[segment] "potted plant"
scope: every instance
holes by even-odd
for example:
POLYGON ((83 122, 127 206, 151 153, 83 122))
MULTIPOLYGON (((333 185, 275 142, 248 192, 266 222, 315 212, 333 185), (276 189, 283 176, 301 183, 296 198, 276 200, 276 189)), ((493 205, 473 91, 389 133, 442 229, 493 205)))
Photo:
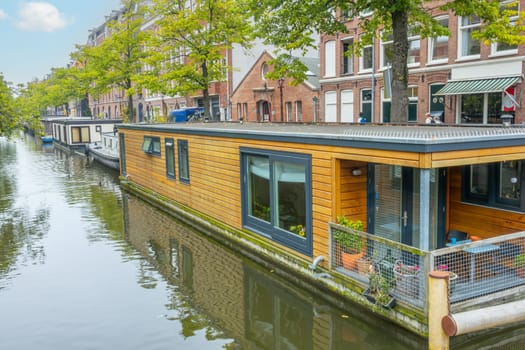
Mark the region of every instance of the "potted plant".
POLYGON ((519 254, 514 257, 514 266, 516 274, 518 277, 525 278, 525 254, 519 254))
POLYGON ((417 298, 419 294, 419 266, 415 265, 411 265, 405 264, 398 260, 393 269, 394 274, 395 278, 396 287, 396 291, 401 294, 408 297, 417 298))
POLYGON ((353 232, 355 230, 362 231, 364 226, 360 220, 353 221, 348 219, 343 216, 338 216, 338 223, 343 226, 350 228, 350 231, 336 230, 333 237, 339 248, 342 262, 344 268, 350 270, 357 270, 357 260, 363 257, 364 253, 361 251, 364 245, 364 241, 363 237, 353 232))
POLYGON ((370 265, 368 279, 369 277, 369 288, 362 294, 371 302, 382 306, 385 308, 390 309, 395 306, 395 298, 390 294, 391 282, 372 265, 370 265))

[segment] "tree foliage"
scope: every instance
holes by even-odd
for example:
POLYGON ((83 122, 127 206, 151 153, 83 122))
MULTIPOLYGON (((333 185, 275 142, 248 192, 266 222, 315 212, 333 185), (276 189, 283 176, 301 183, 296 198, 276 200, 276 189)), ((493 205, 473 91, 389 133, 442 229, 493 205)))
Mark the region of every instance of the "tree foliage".
MULTIPOLYGON (((392 100, 391 113, 393 122, 402 122, 407 120, 408 112, 408 98, 407 94, 408 76, 407 60, 408 56, 408 30, 420 33, 422 38, 450 34, 447 28, 443 28, 432 16, 430 6, 436 7, 431 1, 421 0, 317 0, 306 1, 286 0, 248 0, 258 28, 258 35, 268 44, 275 45, 280 51, 280 56, 287 57, 280 62, 290 62, 288 55, 291 50, 316 48, 316 34, 321 33, 334 34, 348 32, 342 13, 351 18, 360 18, 359 31, 363 34, 355 41, 354 52, 358 55, 364 46, 372 44, 382 31, 392 33, 393 39, 392 72, 392 100), (370 16, 360 16, 366 12, 370 16)), ((479 16, 482 20, 482 27, 472 35, 487 44, 491 42, 503 42, 511 44, 525 44, 524 29, 525 12, 516 13, 515 3, 502 7, 500 1, 455 0, 440 6, 441 10, 450 11, 459 16, 479 16), (510 16, 520 16, 516 23, 511 23, 510 16)), ((301 79, 307 68, 296 60, 287 71, 289 76, 301 79)))
POLYGON ((209 87, 214 82, 224 81, 231 64, 225 59, 227 51, 234 43, 246 48, 250 45, 253 32, 248 12, 242 1, 236 0, 206 0, 194 2, 192 7, 188 6, 188 1, 154 0, 151 10, 151 16, 156 19, 156 29, 151 32, 147 46, 147 57, 144 61, 148 68, 143 79, 144 85, 152 91, 172 96, 190 94, 202 91, 205 115, 209 117, 210 106, 209 93, 209 87))
POLYGON ((0 74, 0 136, 11 136, 17 129, 21 128, 21 124, 19 118, 19 116, 16 112, 15 104, 13 94, 13 92, 6 81, 4 79, 3 75, 0 74))
POLYGON ((140 0, 123 0, 120 14, 107 23, 109 34, 99 45, 91 45, 77 46, 77 50, 71 57, 80 64, 79 80, 90 83, 88 90, 90 94, 96 98, 116 88, 122 91, 127 99, 128 120, 133 120, 133 96, 139 89, 138 79, 141 70, 142 60, 145 56, 144 46, 147 33, 141 30, 145 19, 144 15, 145 9, 140 0))

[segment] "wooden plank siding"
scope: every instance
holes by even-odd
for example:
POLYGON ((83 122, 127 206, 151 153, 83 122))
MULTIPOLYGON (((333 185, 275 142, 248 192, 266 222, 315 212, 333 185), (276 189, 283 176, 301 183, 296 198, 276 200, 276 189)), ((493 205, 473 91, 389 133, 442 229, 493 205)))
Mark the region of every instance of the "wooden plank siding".
MULTIPOLYGON (((313 256, 329 256, 328 223, 335 221, 338 215, 344 215, 353 220, 361 220, 367 228, 367 163, 394 165, 418 168, 450 167, 447 206, 447 227, 460 230, 485 238, 517 231, 525 230, 525 216, 521 213, 486 207, 461 202, 461 169, 458 165, 482 163, 510 159, 525 159, 525 147, 510 147, 495 149, 440 152, 424 154, 415 152, 366 149, 331 145, 303 144, 282 141, 176 133, 177 131, 124 129, 125 141, 126 173, 131 181, 183 204, 238 229, 242 229, 242 207, 240 169, 240 147, 311 155, 312 162, 312 226, 313 256), (176 180, 166 177, 166 166, 164 142, 166 138, 172 138, 177 146, 177 140, 188 141, 190 184, 179 182, 178 152, 175 150, 176 180), (161 137, 161 156, 145 154, 141 148, 144 135, 161 137), (363 173, 355 177, 351 171, 358 167, 363 173)), ((312 259, 283 246, 278 247, 306 259, 312 259)), ((388 189, 382 189, 387 196, 388 189)))
MULTIPOLYGON (((342 162, 344 175, 340 178, 341 192, 335 195, 333 183, 334 179, 333 174, 334 155, 323 146, 315 145, 299 145, 295 143, 262 141, 246 139, 224 138, 155 131, 123 130, 125 136, 126 170, 129 180, 226 223, 238 229, 242 229, 240 166, 240 147, 308 154, 312 155, 312 212, 313 256, 323 255, 328 257, 328 223, 335 220, 337 215, 341 214, 366 222, 366 167, 364 162, 346 161, 342 162), (171 179, 166 176, 166 164, 164 146, 165 138, 173 138, 176 146, 178 140, 188 140, 190 184, 179 182, 178 154, 175 150, 176 179, 171 179), (161 156, 143 153, 141 146, 145 135, 161 137, 161 156), (365 170, 361 176, 352 176, 351 170, 358 166, 365 170), (336 198, 344 206, 337 212, 333 211, 336 198)), ((338 154, 349 157, 345 148, 328 147, 338 154)), ((359 153, 353 148, 350 156, 359 153)), ((398 157, 406 153, 394 152, 398 157)), ((385 152, 373 152, 378 155, 385 152)))
POLYGON ((461 202, 461 167, 450 168, 449 175, 450 177, 449 206, 447 210, 449 217, 449 228, 460 230, 466 232, 470 235, 474 235, 483 238, 488 238, 501 235, 525 230, 525 217, 522 213, 501 209, 486 207, 478 205, 461 202))

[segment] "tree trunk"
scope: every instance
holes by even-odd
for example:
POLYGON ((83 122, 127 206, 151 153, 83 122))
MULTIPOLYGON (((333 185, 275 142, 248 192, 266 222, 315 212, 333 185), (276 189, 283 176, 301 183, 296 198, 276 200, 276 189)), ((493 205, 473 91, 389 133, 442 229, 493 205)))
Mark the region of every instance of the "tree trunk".
POLYGON ((127 112, 127 121, 124 122, 133 123, 134 121, 134 115, 133 100, 133 96, 130 94, 129 93, 127 104, 128 111, 127 112))
POLYGON ((391 122, 396 123, 408 122, 408 69, 407 65, 408 49, 408 11, 397 11, 392 13, 393 54, 392 63, 392 86, 391 109, 391 122))
MULTIPOLYGON (((211 116, 210 111, 210 101, 208 85, 209 87, 208 83, 202 90, 203 94, 203 102, 204 114, 204 118, 208 120, 213 120, 213 116, 211 116)), ((205 61, 201 66, 202 68, 203 81, 209 82, 208 81, 208 74, 207 65, 205 61)))

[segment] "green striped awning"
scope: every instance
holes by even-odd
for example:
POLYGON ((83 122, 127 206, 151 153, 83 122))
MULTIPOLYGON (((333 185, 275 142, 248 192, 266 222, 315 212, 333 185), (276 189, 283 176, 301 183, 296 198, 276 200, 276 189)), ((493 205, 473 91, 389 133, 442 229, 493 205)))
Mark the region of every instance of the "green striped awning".
POLYGON ((446 85, 433 95, 451 95, 470 94, 485 93, 502 92, 517 82, 520 78, 520 76, 514 76, 512 77, 507 77, 486 79, 470 80, 449 81, 446 85))

